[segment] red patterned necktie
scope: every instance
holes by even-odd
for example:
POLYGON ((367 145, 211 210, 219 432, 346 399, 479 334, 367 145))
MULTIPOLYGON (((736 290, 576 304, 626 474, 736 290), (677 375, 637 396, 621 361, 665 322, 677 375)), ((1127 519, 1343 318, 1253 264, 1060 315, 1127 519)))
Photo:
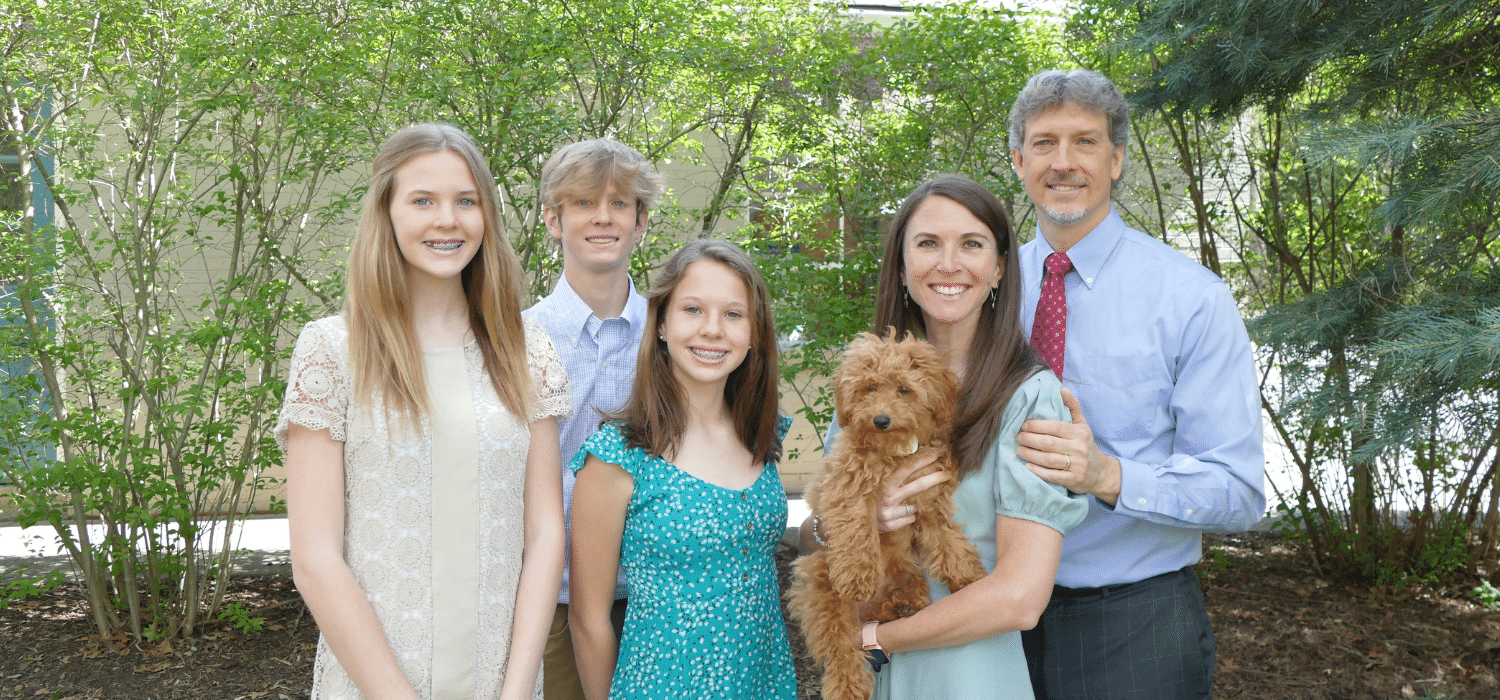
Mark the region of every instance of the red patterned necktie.
POLYGON ((1064 355, 1066 336, 1067 302, 1063 278, 1073 266, 1066 253, 1058 251, 1048 256, 1044 263, 1045 273, 1040 296, 1037 304, 1031 339, 1032 346, 1060 379, 1063 375, 1064 355))

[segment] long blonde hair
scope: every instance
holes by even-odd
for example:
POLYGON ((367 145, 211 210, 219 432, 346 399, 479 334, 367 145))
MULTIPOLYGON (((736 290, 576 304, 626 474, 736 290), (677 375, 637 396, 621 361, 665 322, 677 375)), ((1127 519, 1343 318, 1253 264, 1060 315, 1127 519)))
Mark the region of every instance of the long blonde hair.
POLYGON ((374 176, 366 194, 349 259, 344 312, 348 328, 355 396, 369 402, 379 390, 385 409, 405 416, 412 425, 430 409, 424 379, 423 361, 413 325, 407 267, 396 240, 389 212, 396 171, 413 156, 448 150, 465 159, 476 184, 485 227, 479 251, 461 273, 471 329, 482 355, 484 367, 501 402, 523 422, 529 422, 532 392, 521 313, 522 268, 502 229, 493 177, 474 141, 454 125, 426 123, 405 128, 383 142, 374 161, 374 176))

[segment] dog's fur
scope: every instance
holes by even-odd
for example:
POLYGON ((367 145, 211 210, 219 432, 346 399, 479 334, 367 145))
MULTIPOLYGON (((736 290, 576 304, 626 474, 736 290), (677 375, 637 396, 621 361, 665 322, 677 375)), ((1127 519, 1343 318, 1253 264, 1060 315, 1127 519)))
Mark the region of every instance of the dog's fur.
POLYGON ((931 602, 913 545, 920 551, 921 564, 954 592, 985 575, 976 550, 953 519, 957 476, 948 442, 949 427, 958 392, 957 380, 928 343, 912 339, 884 340, 866 332, 850 344, 844 362, 835 373, 835 399, 841 432, 832 451, 810 482, 803 496, 818 520, 827 548, 797 561, 789 608, 802 627, 812 656, 824 666, 823 697, 829 700, 868 700, 872 691, 872 678, 857 640, 861 626, 856 606, 870 602, 870 619, 888 621, 912 614, 931 602), (878 533, 877 502, 883 481, 918 457, 935 451, 941 454, 936 463, 913 474, 912 480, 936 470, 947 471, 952 478, 907 499, 915 508, 916 523, 892 533, 878 533))

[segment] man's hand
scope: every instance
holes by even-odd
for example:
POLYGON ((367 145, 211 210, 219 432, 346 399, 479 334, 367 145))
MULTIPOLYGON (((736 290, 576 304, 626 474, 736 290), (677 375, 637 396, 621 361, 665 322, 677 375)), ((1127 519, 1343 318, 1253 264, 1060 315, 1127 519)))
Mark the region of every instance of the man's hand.
POLYGON ((1033 473, 1048 482, 1063 486, 1073 492, 1090 494, 1112 506, 1117 500, 1120 490, 1121 472, 1118 460, 1101 452, 1085 419, 1079 401, 1065 387, 1060 393, 1064 403, 1070 411, 1072 422, 1034 419, 1026 421, 1017 437, 1017 455, 1033 473))

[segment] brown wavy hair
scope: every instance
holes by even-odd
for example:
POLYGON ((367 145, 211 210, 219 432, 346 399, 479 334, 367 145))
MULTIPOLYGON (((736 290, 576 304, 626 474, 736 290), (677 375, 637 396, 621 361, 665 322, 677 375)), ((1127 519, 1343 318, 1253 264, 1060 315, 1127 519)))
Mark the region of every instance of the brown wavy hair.
POLYGON ((720 262, 738 273, 747 287, 751 328, 750 350, 740 365, 729 376, 723 393, 738 435, 751 454, 768 463, 779 460, 783 447, 775 429, 778 419, 778 349, 767 286, 751 258, 740 248, 723 240, 700 240, 691 242, 671 256, 661 270, 658 284, 645 295, 648 300, 648 313, 638 357, 637 370, 630 397, 620 412, 607 415, 605 420, 620 421, 628 447, 640 447, 656 457, 675 451, 686 427, 687 408, 680 385, 676 379, 666 345, 659 335, 672 295, 692 264, 705 260, 720 262))
POLYGON ((492 385, 503 404, 524 422, 529 421, 532 391, 521 313, 523 271, 502 229, 494 180, 477 145, 465 132, 449 124, 425 123, 404 128, 383 142, 374 160, 374 176, 364 199, 348 265, 344 308, 356 397, 369 401, 379 392, 386 411, 403 415, 411 427, 430 409, 424 378, 423 362, 413 323, 407 267, 396 240, 390 213, 396 171, 414 156, 449 150, 465 160, 476 185, 485 228, 479 250, 461 274, 470 323, 492 385))
POLYGON ((1025 340, 1020 321, 1021 285, 1015 234, 1002 204, 989 190, 963 175, 947 174, 934 177, 914 189, 899 207, 886 238, 875 303, 875 333, 892 333, 896 339, 908 334, 926 338, 925 320, 918 305, 908 301, 904 284, 906 227, 918 206, 930 197, 941 196, 960 204, 989 228, 995 239, 1003 270, 994 303, 982 302, 974 341, 970 343, 952 429, 952 447, 961 476, 978 468, 998 434, 1009 399, 1023 381, 1044 367, 1041 361, 1025 340))

